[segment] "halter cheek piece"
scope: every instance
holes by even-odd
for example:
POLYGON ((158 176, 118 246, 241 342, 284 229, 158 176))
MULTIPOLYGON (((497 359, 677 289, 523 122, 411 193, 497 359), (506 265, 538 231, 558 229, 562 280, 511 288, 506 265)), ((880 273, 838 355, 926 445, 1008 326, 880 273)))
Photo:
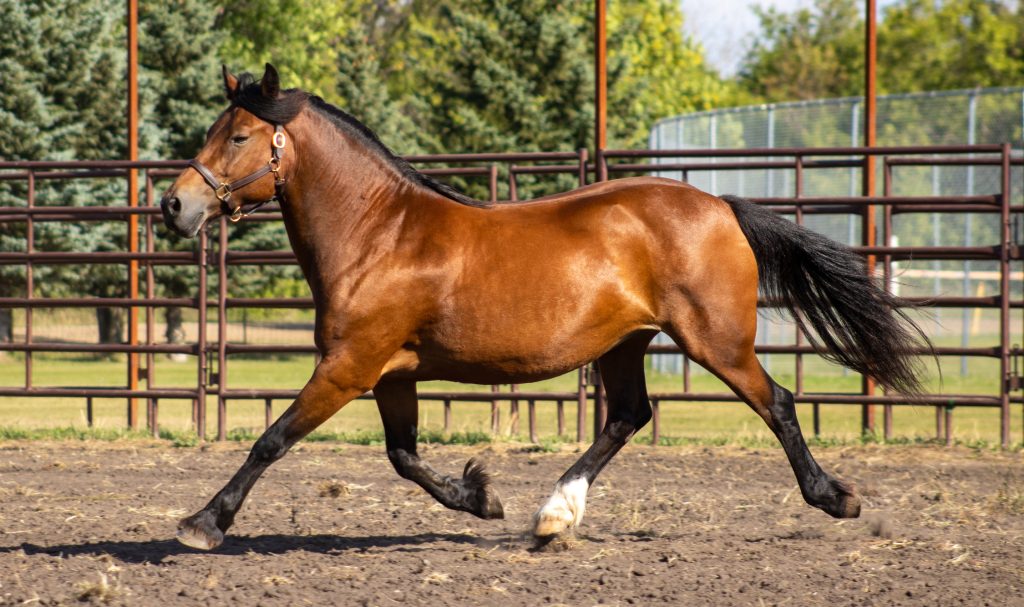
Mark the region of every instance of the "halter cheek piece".
POLYGON ((274 200, 281 200, 283 196, 283 186, 286 180, 281 177, 279 171, 286 141, 286 137, 282 125, 275 125, 275 131, 272 140, 272 157, 266 165, 246 176, 232 182, 219 182, 210 169, 194 158, 188 162, 188 166, 196 170, 214 191, 215 195, 230 213, 229 217, 232 222, 236 222, 249 215, 262 206, 274 200), (241 189, 268 174, 272 173, 275 180, 275 194, 272 198, 256 203, 247 211, 243 210, 243 203, 232 207, 231 200, 233 191, 241 189))

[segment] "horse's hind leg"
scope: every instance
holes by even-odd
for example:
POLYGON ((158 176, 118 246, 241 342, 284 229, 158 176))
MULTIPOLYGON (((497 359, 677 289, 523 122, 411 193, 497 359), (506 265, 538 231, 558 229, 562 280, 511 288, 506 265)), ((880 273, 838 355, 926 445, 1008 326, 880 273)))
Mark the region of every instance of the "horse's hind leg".
POLYGON ((324 359, 292 405, 256 441, 247 459, 236 473, 203 509, 179 522, 177 539, 190 547, 206 550, 214 549, 223 542, 224 534, 231 525, 246 496, 263 472, 274 462, 282 457, 292 445, 320 425, 351 400, 366 390, 360 386, 373 385, 369 382, 358 381, 347 367, 340 369, 331 361, 324 359))
POLYGON ((504 516, 501 501, 490 485, 489 478, 482 465, 471 459, 466 465, 461 480, 440 474, 420 459, 417 453, 418 402, 414 382, 405 380, 383 380, 373 389, 385 430, 387 455, 399 475, 418 484, 439 502, 448 508, 468 512, 484 519, 498 519, 504 516))
POLYGON ((587 492, 599 473, 612 458, 651 417, 651 409, 646 390, 643 364, 645 351, 654 334, 647 332, 631 337, 597 360, 607 390, 609 406, 607 422, 602 432, 584 454, 558 481, 551 497, 534 515, 533 535, 541 540, 549 540, 567 529, 579 525, 584 513, 587 492))
POLYGON ((780 441, 792 467, 804 498, 808 503, 837 518, 856 518, 860 511, 860 499, 851 486, 831 476, 822 470, 807 448, 797 419, 792 392, 779 385, 764 371, 754 352, 754 334, 756 330, 756 309, 751 301, 749 305, 740 310, 716 310, 716 314, 697 314, 700 321, 676 324, 666 328, 667 332, 691 358, 712 372, 727 384, 761 417, 780 441))

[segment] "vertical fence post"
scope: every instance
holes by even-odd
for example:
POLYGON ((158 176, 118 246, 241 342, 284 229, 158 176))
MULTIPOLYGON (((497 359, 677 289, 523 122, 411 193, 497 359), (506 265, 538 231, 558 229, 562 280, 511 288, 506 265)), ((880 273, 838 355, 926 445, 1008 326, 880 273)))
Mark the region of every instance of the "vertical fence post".
POLYGON ((536 423, 536 414, 535 399, 528 399, 528 422, 529 438, 530 442, 535 444, 539 442, 536 423))
POLYGON ((208 248, 208 239, 205 231, 200 231, 198 251, 198 315, 197 368, 198 378, 195 419, 195 426, 200 441, 206 441, 206 402, 208 375, 207 352, 207 342, 208 268, 207 264, 208 248))
MULTIPOLYGON (((795 159, 795 196, 797 200, 795 211, 795 219, 797 224, 802 226, 804 222, 803 207, 799 202, 803 192, 803 157, 798 155, 795 159)), ((794 358, 795 370, 795 391, 798 396, 804 394, 804 362, 803 355, 797 351, 794 358)), ((799 326, 795 324, 796 318, 794 318, 795 340, 795 344, 798 348, 803 345, 803 335, 799 326)), ((765 355, 766 360, 770 355, 765 355)))
MULTIPOLYGON (((26 329, 25 338, 26 346, 33 342, 33 309, 31 302, 34 296, 34 267, 31 260, 27 259, 25 264, 26 274, 26 297, 28 301, 25 311, 25 325, 26 329)), ((26 251, 30 256, 34 251, 34 225, 33 216, 30 212, 26 218, 26 251)), ((33 352, 26 348, 24 361, 25 385, 26 389, 32 388, 33 352)), ((26 207, 32 209, 35 205, 35 174, 30 170, 27 175, 27 192, 26 207)))
MULTIPOLYGON (((884 246, 889 247, 894 246, 892 205, 887 202, 883 206, 883 231, 882 242, 884 246)), ((893 270, 892 265, 892 256, 889 252, 883 256, 883 288, 887 293, 892 291, 893 270)), ((883 439, 887 441, 892 439, 893 405, 888 403, 883 405, 883 439)), ((884 157, 882 162, 883 168, 883 196, 887 198, 892 197, 892 165, 888 162, 888 157, 884 157)), ((884 393, 888 393, 887 389, 884 393)))
POLYGON ((446 434, 450 432, 451 428, 451 399, 444 399, 443 404, 443 430, 446 434))
MULTIPOLYGON (((152 397, 147 399, 147 422, 149 430, 154 438, 159 437, 158 412, 158 399, 152 397)), ((145 343, 152 346, 155 342, 155 311, 152 305, 147 305, 145 309, 146 321, 146 336, 145 343)), ((150 212, 145 215, 145 249, 147 254, 152 254, 155 250, 153 223, 153 216, 150 212)), ((148 303, 152 300, 155 294, 155 278, 153 264, 148 260, 145 264, 146 272, 146 284, 145 297, 148 303)), ((153 352, 147 352, 145 356, 146 366, 145 370, 146 386, 148 390, 153 389, 155 382, 155 358, 153 352)), ((145 208, 153 208, 154 186, 152 175, 147 169, 145 180, 145 208)))
POLYGON ((579 367, 578 374, 577 399, 577 425, 576 440, 580 443, 584 442, 586 438, 586 433, 585 429, 586 423, 587 395, 587 366, 579 367))
MULTIPOLYGON (((137 0, 128 0, 127 5, 127 72, 128 104, 127 113, 128 149, 129 160, 138 161, 138 5, 137 0)), ((139 378, 139 353, 131 349, 128 354, 127 375, 129 390, 137 390, 139 378)), ((129 213, 127 223, 129 253, 139 252, 138 231, 138 216, 134 213, 129 213)), ((129 345, 134 348, 138 345, 138 308, 133 305, 128 308, 128 337, 129 345)), ((130 259, 128 265, 128 283, 129 299, 138 300, 138 259, 130 259)), ((138 208, 138 169, 128 168, 128 207, 138 208)), ((129 428, 135 430, 138 426, 138 400, 133 396, 128 399, 127 415, 129 428)))
MULTIPOLYGON (((1005 449, 1010 446, 1010 410, 1009 395, 1011 383, 1010 372, 1010 279, 1010 248, 1011 242, 1010 225, 1011 169, 1010 156, 1012 149, 1009 143, 1003 143, 1001 153, 1001 175, 1000 234, 1001 239, 1000 256, 1000 412, 1001 447, 1005 449)), ((947 425, 951 418, 947 417, 947 425)))
POLYGON ((227 366, 226 351, 228 339, 227 314, 227 256, 228 242, 227 233, 228 225, 227 218, 222 215, 219 222, 217 267, 218 279, 218 287, 217 306, 218 314, 217 369, 217 441, 226 441, 227 411, 225 393, 227 386, 227 366))
MULTIPOLYGON (((510 401, 510 434, 515 437, 519 432, 519 401, 513 397, 510 401)), ((518 391, 518 387, 515 383, 510 386, 510 391, 514 393, 518 391)))
MULTIPOLYGON (((491 433, 496 436, 500 433, 500 411, 497 399, 491 399, 491 433)), ((492 385, 491 388, 492 393, 497 393, 500 388, 496 385, 492 385)))
POLYGON ((660 404, 658 399, 654 399, 651 401, 652 413, 652 427, 651 446, 658 446, 660 441, 660 404))
POLYGON ((557 434, 559 438, 564 435, 565 427, 564 400, 559 399, 556 406, 557 412, 557 434))
POLYGON ((264 412, 265 424, 265 429, 269 429, 273 419, 272 404, 272 398, 266 398, 264 402, 265 402, 264 412))

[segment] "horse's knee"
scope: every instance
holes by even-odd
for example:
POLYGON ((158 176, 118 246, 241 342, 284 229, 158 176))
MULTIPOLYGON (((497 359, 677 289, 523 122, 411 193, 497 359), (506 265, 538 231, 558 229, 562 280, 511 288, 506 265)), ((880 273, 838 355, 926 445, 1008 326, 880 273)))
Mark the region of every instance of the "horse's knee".
POLYGON ((280 433, 273 430, 269 430, 262 435, 255 443, 250 453, 250 457, 256 461, 263 464, 270 464, 281 458, 287 452, 288 447, 280 433))
POLYGON ((648 400, 644 397, 627 410, 616 412, 613 418, 608 420, 607 429, 610 438, 619 441, 625 441, 642 428, 652 419, 652 410, 648 400))

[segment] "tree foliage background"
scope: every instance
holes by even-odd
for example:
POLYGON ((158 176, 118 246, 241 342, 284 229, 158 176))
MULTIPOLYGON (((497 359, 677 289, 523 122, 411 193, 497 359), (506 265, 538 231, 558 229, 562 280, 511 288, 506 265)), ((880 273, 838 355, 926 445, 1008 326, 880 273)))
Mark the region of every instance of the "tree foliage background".
MULTIPOLYGON (((259 73, 266 60, 277 65, 285 84, 312 91, 360 118, 399 154, 443 152, 564 151, 593 147, 593 0, 307 0, 301 3, 272 0, 140 0, 141 157, 188 158, 199 149, 206 128, 226 103, 220 90, 219 64, 259 73)), ((609 0, 608 22, 610 147, 643 147, 651 125, 658 119, 687 112, 757 102, 858 95, 862 85, 863 14, 860 0, 815 0, 811 7, 787 13, 757 8, 762 33, 744 43, 749 49, 738 77, 724 78, 706 63, 701 46, 683 34, 684 18, 676 0, 609 0)), ((6 33, 0 39, 0 159, 122 159, 126 153, 124 99, 126 95, 124 4, 116 0, 0 0, 6 33)), ((882 93, 1024 84, 1024 3, 1007 0, 901 0, 886 7, 879 24, 879 84, 882 93)), ((37 224, 34 232, 39 250, 102 251, 124 248, 125 226, 115 222, 37 224)), ((38 268, 39 294, 124 295, 126 278, 123 266, 91 266, 79 271, 56 266, 38 268)), ((42 183, 37 190, 41 203, 122 204, 125 183, 98 180, 42 183)), ((239 295, 286 294, 304 288, 293 268, 232 269, 232 293, 239 295)), ((248 221, 234 228, 231 246, 238 248, 288 248, 282 228, 271 224, 248 221)), ((177 268, 157 272, 161 295, 181 296, 194 291, 195 276, 177 268)), ((0 252, 25 250, 25 223, 0 223, 0 252)), ((0 296, 24 295, 24 268, 0 265, 0 296)), ((573 180, 533 182, 524 179, 520 195, 537 195, 573 186, 573 180)), ((24 182, 1 182, 0 205, 25 205, 24 182)), ((161 248, 188 248, 195 245, 160 234, 161 248)), ((10 314, 0 309, 0 339, 10 338, 10 314)), ((105 339, 119 339, 114 317, 105 339)))

